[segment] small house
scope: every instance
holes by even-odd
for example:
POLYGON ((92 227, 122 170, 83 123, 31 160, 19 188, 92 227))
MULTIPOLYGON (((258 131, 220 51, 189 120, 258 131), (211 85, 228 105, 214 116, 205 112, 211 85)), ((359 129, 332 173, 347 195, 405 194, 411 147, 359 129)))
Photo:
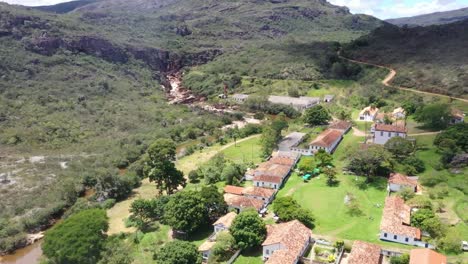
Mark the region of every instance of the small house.
POLYGON ((334 95, 325 95, 323 100, 325 103, 329 103, 334 99, 334 95))
POLYGON ((347 264, 381 264, 382 262, 381 247, 377 245, 361 241, 354 241, 350 254, 347 260, 347 264))
POLYGON ((411 179, 407 176, 399 173, 391 173, 389 178, 388 180, 388 184, 387 189, 392 192, 397 192, 404 188, 408 188, 414 191, 415 192, 417 192, 417 189, 418 185, 416 180, 411 179))
POLYGON ((452 108, 451 111, 451 117, 450 124, 454 124, 463 123, 464 121, 465 114, 460 110, 455 108, 452 108))
POLYGON ((309 148, 311 152, 316 152, 320 150, 321 149, 325 150, 328 153, 333 153, 336 148, 342 139, 343 137, 341 132, 336 130, 330 129, 328 129, 323 132, 315 139, 309 144, 309 148))
POLYGON ((446 256, 436 252, 434 250, 428 249, 412 249, 410 252, 410 260, 409 264, 448 264, 446 256))
POLYGON ((248 208, 253 208, 258 211, 260 211, 264 206, 264 202, 261 200, 241 195, 237 195, 226 193, 224 195, 224 199, 229 208, 230 209, 234 209, 238 212, 241 212, 248 208))
POLYGON ((246 187, 245 189, 244 187, 243 195, 245 196, 263 201, 265 205, 268 205, 274 198, 276 193, 275 189, 264 188, 260 187, 246 187))
POLYGON ((235 212, 229 212, 229 213, 221 217, 214 223, 213 224, 214 228, 214 232, 217 233, 223 231, 228 231, 233 221, 237 215, 235 212))
POLYGON ((374 121, 379 110, 377 107, 371 106, 367 106, 369 107, 365 107, 359 114, 359 115, 358 119, 361 121, 366 121, 370 122, 374 121))
POLYGON ((262 244, 263 260, 266 260, 265 264, 294 264, 298 263, 301 257, 302 257, 309 247, 311 242, 311 230, 309 229, 296 219, 292 221, 275 225, 267 225, 267 236, 265 240, 262 244))
POLYGON ((407 130, 405 126, 390 125, 384 124, 374 124, 371 131, 373 132, 373 143, 375 144, 379 144, 383 145, 384 144, 390 139, 394 137, 399 137, 406 138, 407 134, 407 130))
POLYGON ((301 143, 306 135, 305 133, 296 132, 292 132, 286 136, 280 141, 278 145, 278 149, 282 151, 291 151, 291 149, 295 147, 301 143))
POLYGON ((238 103, 243 103, 248 99, 249 95, 245 94, 235 94, 232 96, 232 100, 233 100, 238 103))
POLYGON ((263 174, 265 175, 260 175, 256 176, 253 178, 253 182, 254 186, 258 187, 269 188, 277 190, 282 186, 284 178, 282 177, 275 176, 271 175, 267 175, 263 174))
POLYGON ((271 95, 268 99, 269 102, 275 104, 287 105, 290 106, 299 111, 304 111, 304 110, 312 107, 320 103, 320 98, 308 97, 298 97, 300 98, 285 96, 280 96, 271 95))
POLYGON ((334 122, 327 128, 340 131, 343 135, 347 133, 352 127, 352 123, 347 121, 341 120, 339 120, 334 122))
POLYGON ((242 195, 244 190, 244 188, 242 187, 230 185, 226 185, 224 188, 224 192, 227 193, 237 195, 242 195))
POLYGON ((397 107, 399 108, 394 109, 392 113, 393 118, 398 119, 404 119, 406 116, 406 111, 401 107, 397 107))
POLYGON ((202 254, 202 259, 206 261, 207 260, 208 260, 211 253, 211 251, 213 247, 216 243, 216 241, 214 240, 206 240, 198 247, 198 251, 202 254))

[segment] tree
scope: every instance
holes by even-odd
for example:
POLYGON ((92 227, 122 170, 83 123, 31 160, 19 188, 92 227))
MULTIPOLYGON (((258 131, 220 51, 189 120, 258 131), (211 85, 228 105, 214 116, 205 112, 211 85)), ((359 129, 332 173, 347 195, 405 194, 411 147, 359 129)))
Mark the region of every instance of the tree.
POLYGON ((226 261, 229 259, 236 249, 236 242, 234 238, 229 232, 224 231, 219 233, 218 233, 216 237, 216 242, 211 251, 210 257, 209 258, 208 263, 221 263, 226 261))
POLYGON ((393 154, 393 155, 396 159, 401 161, 402 160, 410 156, 415 150, 415 145, 410 141, 401 137, 393 137, 386 142, 384 146, 386 150, 393 154))
POLYGON ((151 182, 155 182, 160 194, 166 191, 167 194, 171 194, 177 189, 179 185, 185 186, 186 182, 182 172, 176 169, 174 162, 176 158, 176 147, 173 141, 169 139, 158 139, 147 149, 147 157, 144 168, 144 176, 149 178, 151 182))
POLYGON ((449 127, 449 128, 437 135, 435 139, 434 140, 434 145, 435 145, 440 148, 444 148, 444 146, 443 142, 448 139, 452 141, 453 141, 453 145, 457 148, 466 152, 468 152, 468 123, 460 123, 449 127))
POLYGON ((403 199, 406 201, 414 197, 415 195, 414 190, 410 188, 404 187, 406 188, 403 188, 398 191, 398 195, 403 199))
POLYGON ((278 217, 279 217, 280 221, 285 222, 290 221, 295 219, 300 221, 306 226, 310 228, 314 228, 314 222, 315 220, 313 216, 311 211, 301 207, 291 196, 287 196, 275 199, 273 206, 273 210, 278 217))
POLYGON ((330 119, 331 121, 331 117, 327 110, 321 105, 318 105, 307 109, 306 110, 303 117, 305 123, 311 126, 327 124, 330 119))
POLYGON ((245 249, 254 247, 258 246, 265 240, 266 236, 266 227, 264 221, 259 217, 257 212, 253 209, 249 209, 244 211, 237 215, 232 224, 230 228, 230 232, 234 238, 238 247, 241 249, 245 249))
POLYGON ((385 150, 383 146, 379 145, 371 145, 366 149, 359 149, 354 152, 351 156, 347 169, 359 175, 366 175, 366 182, 370 181, 372 176, 383 175, 388 175, 394 166, 394 162, 389 152, 385 150))
POLYGON ((175 230, 187 233, 191 233, 197 229, 206 222, 208 218, 208 214, 204 199, 201 196, 199 192, 191 191, 183 191, 172 195, 169 201, 165 207, 164 219, 164 223, 170 226, 175 230))
POLYGON ((239 185, 240 181, 243 176, 245 172, 245 170, 241 165, 233 163, 229 163, 229 164, 225 166, 222 170, 221 178, 225 180, 227 185, 239 185))
POLYGON ((166 243, 162 248, 154 254, 154 258, 158 264, 201 264, 202 262, 201 256, 198 251, 196 246, 190 242, 184 241, 177 240, 166 243))
POLYGON ((434 129, 443 129, 447 127, 451 119, 451 112, 450 107, 446 104, 440 104, 434 103, 436 104, 429 104, 422 107, 418 109, 415 113, 415 120, 424 124, 426 127, 434 129))
POLYGON ((410 258, 411 257, 407 254, 404 254, 400 256, 392 256, 390 259, 390 264, 409 264, 410 258))
POLYGON ((337 173, 335 168, 326 166, 328 167, 323 168, 323 172, 326 176, 327 177, 327 181, 326 182, 328 186, 333 186, 337 184, 337 179, 336 175, 337 173))
POLYGON ((188 176, 190 183, 198 183, 199 181, 199 175, 197 170, 194 170, 190 171, 188 176))
POLYGON ((314 159, 311 157, 307 157, 303 156, 300 160, 298 164, 298 168, 302 173, 311 172, 316 166, 314 159))
POLYGON ((438 247, 439 247, 445 251, 445 252, 453 254, 458 254, 462 252, 461 246, 461 242, 463 238, 460 233, 454 228, 450 228, 448 232, 447 232, 445 236, 438 240, 438 247))
POLYGON ((420 209, 415 212, 411 214, 411 225, 414 226, 422 228, 422 224, 424 220, 432 218, 436 217, 435 216, 434 212, 430 209, 420 209))
POLYGON ((289 87, 287 91, 289 96, 294 97, 299 97, 300 95, 300 94, 299 90, 295 87, 289 87))
POLYGON ((133 262, 133 258, 131 254, 127 254, 132 250, 131 246, 117 236, 112 236, 107 239, 104 247, 101 253, 101 258, 98 264, 130 264, 133 262))
POLYGON ((277 132, 270 126, 267 126, 263 128, 263 130, 260 141, 261 143, 261 148, 263 156, 266 157, 270 156, 272 152, 276 149, 278 140, 277 132))
POLYGON ((209 220, 214 221, 227 213, 228 207, 224 199, 223 194, 219 192, 217 187, 214 185, 206 186, 202 187, 200 194, 204 201, 205 209, 207 211, 209 220))
POLYGON ((144 229, 147 226, 153 221, 156 221, 162 219, 164 215, 166 205, 169 201, 169 196, 161 196, 154 199, 147 199, 149 200, 142 199, 138 199, 132 202, 130 210, 131 214, 130 219, 135 222, 140 229, 144 229))
POLYGON ((105 233, 108 228, 108 221, 105 210, 100 209, 88 209, 80 212, 67 218, 62 222, 57 224, 47 231, 42 248, 44 255, 54 263, 81 264, 95 263, 99 260, 101 250, 105 242, 105 233))
POLYGON ((333 161, 333 158, 331 154, 330 154, 321 148, 314 156, 318 166, 320 167, 331 166, 333 161))
POLYGON ((445 232, 444 227, 439 218, 436 215, 436 217, 425 219, 421 224, 421 229, 428 232, 432 238, 434 238, 441 237, 444 233, 445 232))

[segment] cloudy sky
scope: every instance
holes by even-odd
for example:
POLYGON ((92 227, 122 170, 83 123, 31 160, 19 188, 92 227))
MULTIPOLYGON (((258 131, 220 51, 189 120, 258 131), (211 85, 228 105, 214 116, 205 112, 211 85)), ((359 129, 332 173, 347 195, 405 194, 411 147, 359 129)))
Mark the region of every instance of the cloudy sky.
MULTIPOLYGON (((468 7, 468 0, 327 0, 336 5, 345 6, 349 7, 352 13, 363 13, 375 16, 382 19, 411 16, 435 12, 440 11, 444 11, 456 9, 464 7, 468 7)), ((13 4, 18 4, 31 6, 48 5, 70 1, 68 0, 0 0, 6 2, 13 4)))

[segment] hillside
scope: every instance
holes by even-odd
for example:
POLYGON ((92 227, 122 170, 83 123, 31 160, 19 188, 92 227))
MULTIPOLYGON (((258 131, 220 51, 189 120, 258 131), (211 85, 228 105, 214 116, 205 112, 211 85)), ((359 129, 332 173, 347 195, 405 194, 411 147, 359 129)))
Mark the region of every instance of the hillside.
POLYGON ((468 51, 465 47, 468 42, 468 35, 466 31, 468 20, 450 24, 424 27, 402 28, 389 24, 375 30, 371 34, 353 42, 344 49, 343 54, 348 57, 359 60, 390 66, 397 70, 397 75, 393 83, 402 86, 437 93, 466 97, 468 92, 468 65, 464 62, 468 61, 468 51))
POLYGON ((407 17, 385 20, 388 22, 395 25, 400 26, 409 26, 409 27, 434 25, 447 24, 468 19, 468 7, 460 9, 442 12, 438 12, 416 16, 411 17, 407 17))

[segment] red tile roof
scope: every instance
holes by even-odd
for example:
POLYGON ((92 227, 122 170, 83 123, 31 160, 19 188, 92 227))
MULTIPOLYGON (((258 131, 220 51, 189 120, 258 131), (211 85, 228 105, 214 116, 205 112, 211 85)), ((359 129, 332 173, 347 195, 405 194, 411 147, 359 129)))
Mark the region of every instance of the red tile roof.
POLYGON ((244 190, 244 188, 242 187, 234 186, 230 185, 226 185, 224 188, 224 192, 227 193, 239 195, 242 195, 244 190))
POLYGON ((410 253, 410 264, 447 264, 447 257, 434 251, 429 249, 412 249, 410 253))
POLYGON ((260 165, 255 171, 255 176, 266 175, 268 175, 283 178, 287 176, 290 171, 292 167, 292 166, 278 164, 270 162, 265 162, 260 165))
POLYGON ((229 194, 224 194, 224 198, 227 204, 230 206, 238 208, 247 208, 252 207, 256 209, 257 211, 261 209, 262 208, 264 204, 262 200, 257 199, 244 196, 229 194))
POLYGON ((326 148, 330 147, 333 143, 337 141, 342 137, 342 133, 336 130, 330 129, 328 129, 323 132, 314 140, 309 144, 312 145, 321 147, 326 148))
POLYGON ((408 226, 410 223, 411 208, 405 204, 403 199, 398 196, 388 196, 386 199, 381 223, 380 230, 387 233, 398 235, 402 235, 408 237, 412 237, 417 239, 421 239, 421 233, 420 229, 414 227, 408 226))
POLYGON ((311 235, 311 231, 298 220, 294 220, 292 221, 275 225, 267 225, 267 238, 262 244, 262 246, 277 244, 281 244, 282 248, 274 252, 265 263, 268 264, 295 264, 297 259, 305 245, 309 242, 311 235))
POLYGON ((352 249, 350 255, 348 259, 348 264, 378 264, 380 263, 381 251, 381 247, 377 245, 365 242, 359 241, 355 241, 353 244, 352 249))
POLYGON ((268 199, 274 195, 275 194, 275 190, 267 188, 255 187, 249 187, 245 188, 243 193, 244 195, 248 195, 266 198, 268 199))
POLYGON ((408 176, 400 174, 401 173, 391 173, 389 178, 388 182, 394 184, 411 186, 416 187, 417 185, 417 181, 415 180, 409 179, 408 176))
POLYGON ((274 164, 278 164, 282 165, 293 166, 295 164, 295 160, 285 157, 283 157, 277 156, 272 158, 268 161, 274 164))
POLYGON ((261 175, 253 177, 253 181, 269 182, 274 183, 278 183, 278 184, 282 182, 283 178, 282 177, 267 175, 261 175))
POLYGON ((342 130, 346 131, 350 129, 352 125, 351 123, 343 120, 339 120, 333 123, 329 126, 329 129, 333 129, 342 130))
POLYGON ((391 125, 385 124, 375 124, 375 131, 384 131, 391 132, 406 133, 407 131, 406 127, 402 126, 391 125))
POLYGON ((235 212, 229 212, 229 213, 219 218, 213 225, 222 225, 227 228, 229 228, 231 225, 234 219, 237 215, 235 212))
POLYGON ((464 114, 461 110, 453 108, 451 110, 451 115, 456 118, 463 119, 464 119, 464 114))

